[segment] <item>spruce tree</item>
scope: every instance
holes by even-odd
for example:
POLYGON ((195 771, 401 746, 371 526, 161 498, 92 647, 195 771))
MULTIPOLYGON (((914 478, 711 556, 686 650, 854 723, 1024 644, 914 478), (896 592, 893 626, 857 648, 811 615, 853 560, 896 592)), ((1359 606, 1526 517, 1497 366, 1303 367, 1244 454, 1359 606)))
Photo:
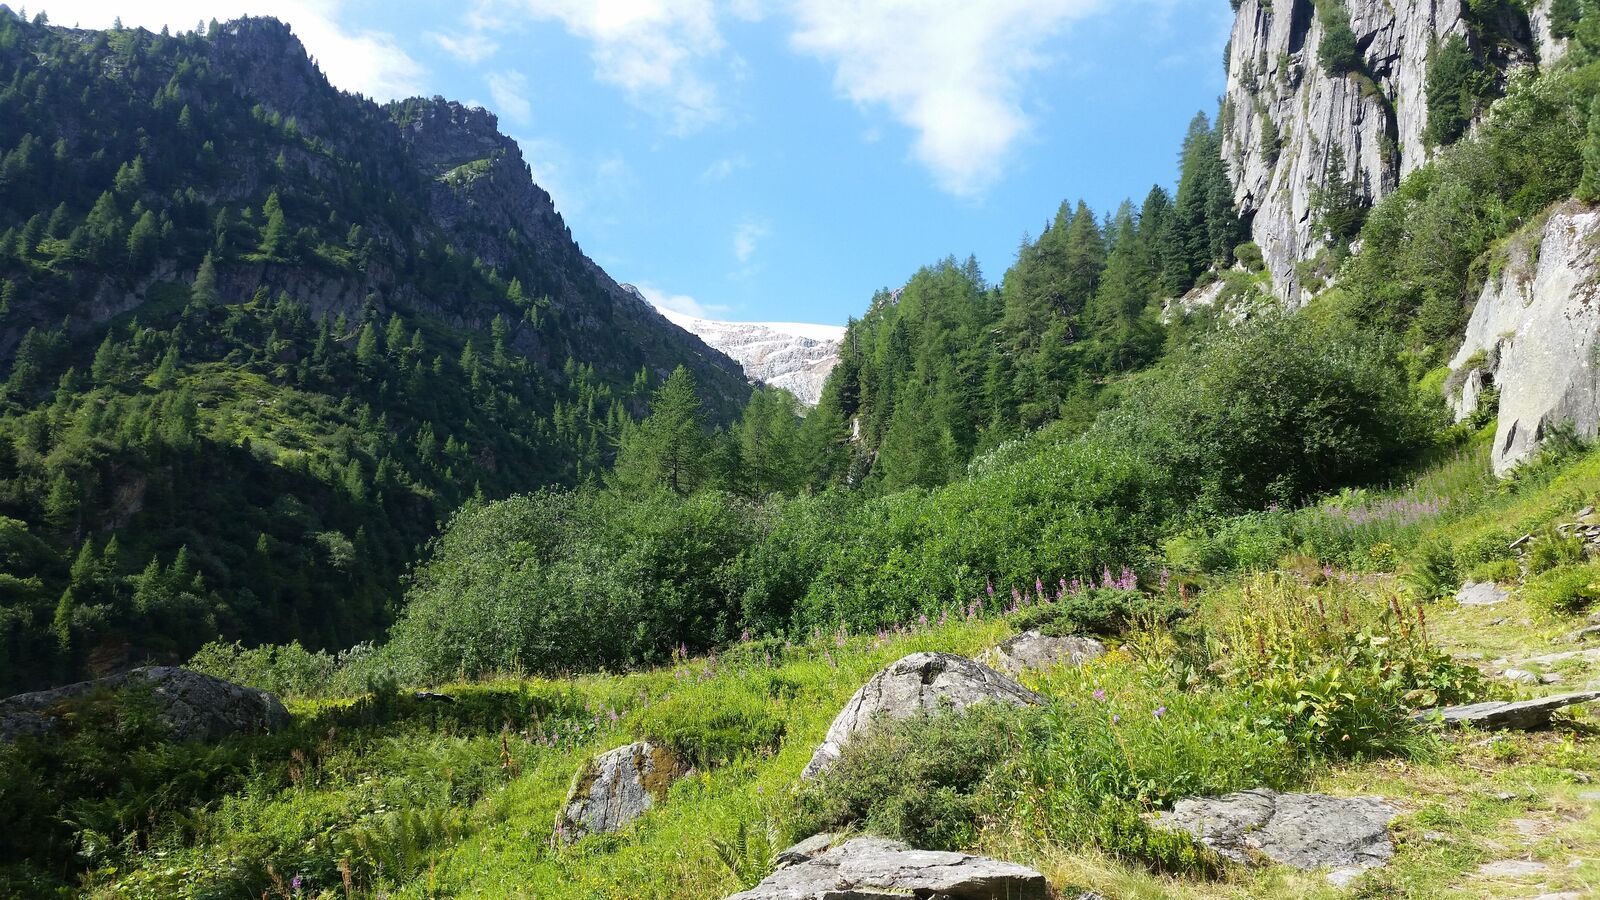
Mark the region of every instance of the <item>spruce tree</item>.
POLYGON ((1600 97, 1596 97, 1591 107, 1583 149, 1583 172, 1577 192, 1578 199, 1588 203, 1600 202, 1600 97))
POLYGON ((212 254, 208 253, 202 261, 191 289, 191 305, 200 308, 213 306, 221 302, 218 284, 218 276, 212 254))

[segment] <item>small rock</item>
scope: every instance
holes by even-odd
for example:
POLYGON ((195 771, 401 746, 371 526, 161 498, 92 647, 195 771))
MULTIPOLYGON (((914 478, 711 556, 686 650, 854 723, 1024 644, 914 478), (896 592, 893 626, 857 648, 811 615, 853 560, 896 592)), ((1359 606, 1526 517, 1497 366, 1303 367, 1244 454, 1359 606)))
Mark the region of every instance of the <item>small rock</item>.
POLYGON ((1600 662, 1600 647, 1591 649, 1568 651, 1532 657, 1523 661, 1522 665, 1533 665, 1547 668, 1562 663, 1570 661, 1593 662, 1600 662))
POLYGON ((1348 887, 1365 872, 1364 868, 1351 866, 1334 869, 1326 874, 1325 879, 1332 886, 1343 889, 1348 887))
POLYGON ((1534 535, 1528 534, 1510 543, 1509 547, 1514 550, 1519 549, 1531 543, 1534 539, 1534 535))
POLYGON ((1345 798, 1308 794, 1282 794, 1262 788, 1216 798, 1179 800, 1171 812, 1153 815, 1153 826, 1187 832, 1222 855, 1240 863, 1251 863, 1255 854, 1300 869, 1336 868, 1362 870, 1385 865, 1395 852, 1387 827, 1399 811, 1384 800, 1367 797, 1345 798))
POLYGON ((449 695, 441 693, 425 691, 416 691, 413 696, 417 701, 447 704, 454 704, 457 702, 455 698, 449 695))
POLYGON ((824 832, 799 842, 777 854, 776 861, 780 867, 801 864, 828 851, 837 840, 839 835, 824 832))
POLYGON ((1515 683, 1530 684, 1538 683, 1540 677, 1534 673, 1525 670, 1512 668, 1507 670, 1502 673, 1503 678, 1515 683))
POLYGON ((1577 514, 1576 519, 1583 520, 1594 514, 1596 510, 1593 506, 1590 506, 1585 508, 1577 514))
POLYGON ((1426 831, 1421 834, 1424 841, 1436 843, 1447 840, 1447 836, 1443 833, 1436 831, 1426 831))
POLYGON ((958 853, 913 850, 904 844, 875 837, 857 837, 823 854, 779 870, 752 889, 731 896, 727 900, 886 900, 890 898, 950 898, 954 900, 1046 900, 1048 890, 1045 878, 1038 872, 1013 863, 958 853))
POLYGON ((1600 803, 1600 791, 1590 791, 1578 794, 1578 799, 1585 802, 1596 803, 1600 803))
POLYGON ((590 834, 614 833, 647 812, 687 770, 666 748, 645 740, 598 755, 588 762, 575 778, 556 823, 556 838, 562 842, 572 842, 590 834))
POLYGON ((1013 636, 995 647, 984 659, 996 669, 1015 677, 1026 671, 1078 665, 1101 656, 1107 651, 1103 643, 1092 638, 1076 636, 1048 636, 1036 629, 1013 636))
POLYGON ((1492 582, 1486 583, 1472 582, 1468 581, 1458 592, 1456 596, 1457 602, 1464 606, 1493 606, 1507 601, 1510 596, 1509 591, 1492 582))
POLYGON ((1476 871, 1480 877, 1491 878, 1522 878, 1543 874, 1549 870, 1549 866, 1543 863, 1525 860, 1501 860, 1484 864, 1476 871))
POLYGON ((1497 701, 1423 711, 1414 714, 1413 720, 1424 723, 1439 720, 1448 725, 1466 725, 1486 729, 1534 730, 1548 725, 1554 713, 1567 707, 1600 700, 1600 691, 1586 691, 1517 702, 1497 701))
POLYGON ((1043 698, 1006 676, 975 661, 951 654, 924 652, 905 657, 878 673, 853 695, 836 718, 802 774, 805 779, 815 778, 831 766, 851 739, 883 719, 900 720, 944 710, 959 711, 979 702, 993 701, 1022 706, 1041 703, 1043 698))
POLYGON ((1568 643, 1582 643, 1591 639, 1600 638, 1600 625, 1591 625, 1566 635, 1563 640, 1568 643))
POLYGON ((1584 895, 1577 892, 1562 892, 1558 893, 1550 893, 1542 894, 1532 900, 1583 900, 1584 895))
POLYGON ((1564 679, 1561 675, 1553 673, 1547 673, 1539 676, 1539 682, 1548 685, 1563 683, 1564 679))
POLYGON ((1510 824, 1523 836, 1537 836, 1541 834, 1546 830, 1546 826, 1542 823, 1534 820, 1526 819, 1513 819, 1510 824))

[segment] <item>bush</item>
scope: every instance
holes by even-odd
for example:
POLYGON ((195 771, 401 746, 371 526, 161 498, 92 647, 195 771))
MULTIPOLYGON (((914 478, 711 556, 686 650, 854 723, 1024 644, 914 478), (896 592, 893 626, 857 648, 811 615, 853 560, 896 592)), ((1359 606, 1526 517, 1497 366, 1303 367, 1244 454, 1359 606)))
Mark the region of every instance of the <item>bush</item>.
POLYGON ((772 705, 770 697, 739 681, 723 678, 712 686, 680 693, 650 705, 641 716, 635 729, 639 737, 660 741, 680 759, 703 769, 723 766, 749 754, 770 754, 780 747, 786 728, 784 719, 772 705))
POLYGON ((1429 541, 1418 546, 1410 561, 1404 580, 1422 601, 1440 600, 1453 596, 1461 586, 1460 570, 1453 550, 1450 545, 1441 541, 1429 541))
POLYGON ((1535 607, 1554 614, 1563 615, 1583 614, 1600 603, 1600 563, 1556 568, 1528 581, 1522 591, 1523 596, 1535 607))
POLYGON ((802 791, 797 802, 797 832, 810 834, 858 828, 929 850, 958 850, 974 845, 983 813, 999 801, 995 783, 1016 756, 1021 741, 1041 741, 1038 713, 989 702, 966 711, 889 723, 851 741, 835 764, 822 778, 802 791))
POLYGON ((1471 569, 1469 573, 1469 579, 1475 582, 1484 583, 1515 584, 1521 577, 1521 566, 1514 560, 1498 560, 1490 562, 1481 563, 1471 569))
POLYGON ((1056 602, 1030 608, 1012 616, 1013 625, 1019 630, 1039 629, 1050 636, 1085 635, 1118 636, 1131 628, 1174 623, 1187 616, 1189 612, 1175 598, 1164 595, 1149 595, 1138 591, 1112 588, 1094 588, 1064 596, 1056 602))
POLYGON ((1561 567, 1574 565, 1583 562, 1585 555, 1585 548, 1582 539, 1574 535, 1563 534, 1550 527, 1537 536, 1529 546, 1526 558, 1529 575, 1539 575, 1561 567))

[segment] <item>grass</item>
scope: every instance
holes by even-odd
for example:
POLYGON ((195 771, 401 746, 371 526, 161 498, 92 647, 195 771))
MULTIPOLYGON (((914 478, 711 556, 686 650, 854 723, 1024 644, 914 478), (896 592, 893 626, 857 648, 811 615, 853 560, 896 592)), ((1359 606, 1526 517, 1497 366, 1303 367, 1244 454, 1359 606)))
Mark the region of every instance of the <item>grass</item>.
MULTIPOLYGON (((557 679, 505 677, 443 687, 456 704, 427 704, 380 683, 367 699, 293 700, 293 732, 162 761, 168 803, 107 791, 71 807, 80 822, 114 822, 130 808, 148 810, 135 829, 79 828, 75 852, 90 868, 81 889, 60 892, 92 897, 272 897, 697 898, 726 896, 758 878, 770 845, 808 836, 807 794, 797 793, 798 776, 837 711, 862 682, 895 658, 931 648, 975 657, 1037 614, 958 621, 876 635, 820 635, 802 646, 756 642, 654 671, 557 679), (550 834, 574 772, 592 755, 649 735, 697 766, 655 808, 621 833, 558 846, 550 834), (210 781, 184 794, 185 777, 210 781)), ((1523 897, 1562 890, 1594 891, 1600 876, 1600 804, 1600 731, 1582 717, 1535 735, 1435 734, 1408 726, 1409 705, 1572 688, 1597 669, 1564 662, 1565 686, 1512 687, 1496 680, 1497 664, 1569 648, 1551 641, 1574 628, 1575 616, 1537 607, 1520 595, 1494 608, 1458 608, 1448 599, 1422 608, 1396 575, 1334 568, 1305 543, 1289 571, 1214 577, 1189 616, 1172 622, 1137 617, 1109 638, 1113 652, 1078 669, 1026 674, 1023 681, 1050 701, 1012 730, 1013 749, 988 755, 941 814, 969 819, 930 838, 1038 867, 1066 897, 1091 888, 1110 898, 1344 897, 1314 874, 1227 866, 1139 826, 1137 816, 1181 797, 1260 786, 1386 796, 1401 806, 1395 861, 1352 887, 1358 897, 1523 897), (1501 859, 1537 859, 1550 867, 1531 880, 1479 878, 1478 866, 1501 859)), ((1340 501, 1357 507, 1436 495, 1450 502, 1385 537, 1464 550, 1511 525, 1535 530, 1576 512, 1600 483, 1600 453, 1538 471, 1505 489, 1480 483, 1473 460, 1448 458, 1412 485, 1340 501)), ((900 829, 889 799, 914 812, 930 799, 879 777, 917 752, 971 753, 960 741, 918 740, 914 724, 900 743, 854 751, 863 779, 854 810, 827 825, 900 829)), ((1 885, 30 885, 12 868, 1 885)), ((824 781, 822 800, 843 795, 824 781)))

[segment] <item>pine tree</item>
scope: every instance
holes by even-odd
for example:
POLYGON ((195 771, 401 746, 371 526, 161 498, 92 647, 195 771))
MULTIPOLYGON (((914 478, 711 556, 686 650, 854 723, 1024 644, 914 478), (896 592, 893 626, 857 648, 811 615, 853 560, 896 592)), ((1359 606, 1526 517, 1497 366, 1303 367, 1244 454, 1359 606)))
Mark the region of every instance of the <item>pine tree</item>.
POLYGON ((357 362, 363 367, 370 368, 377 364, 382 353, 378 331, 370 321, 362 326, 357 342, 356 353, 357 362))
POLYGON ((653 396, 651 415, 630 432, 621 448, 616 466, 616 480, 636 489, 663 487, 679 494, 688 494, 698 488, 706 475, 708 440, 705 430, 705 416, 693 375, 680 364, 653 396))
POLYGON ((127 243, 127 253, 130 266, 137 271, 145 268, 153 261, 158 251, 161 230, 158 220, 153 212, 146 210, 139 218, 130 231, 127 243))
POLYGON ((77 488, 65 471, 57 471, 51 481, 50 488, 44 502, 44 519, 53 528, 63 531, 76 527, 79 510, 79 498, 77 488))
POLYGON ((108 333, 96 352, 91 367, 91 377, 96 385, 107 385, 121 379, 123 372, 123 350, 116 342, 113 334, 108 333))
POLYGON ((191 305, 200 308, 215 306, 221 301, 218 285, 218 275, 212 254, 208 253, 203 260, 191 289, 191 305))
POLYGON ((263 210, 266 223, 263 229, 261 241, 258 249, 260 254, 268 258, 275 259, 283 255, 288 245, 289 234, 284 213, 277 193, 273 192, 269 197, 263 210))

